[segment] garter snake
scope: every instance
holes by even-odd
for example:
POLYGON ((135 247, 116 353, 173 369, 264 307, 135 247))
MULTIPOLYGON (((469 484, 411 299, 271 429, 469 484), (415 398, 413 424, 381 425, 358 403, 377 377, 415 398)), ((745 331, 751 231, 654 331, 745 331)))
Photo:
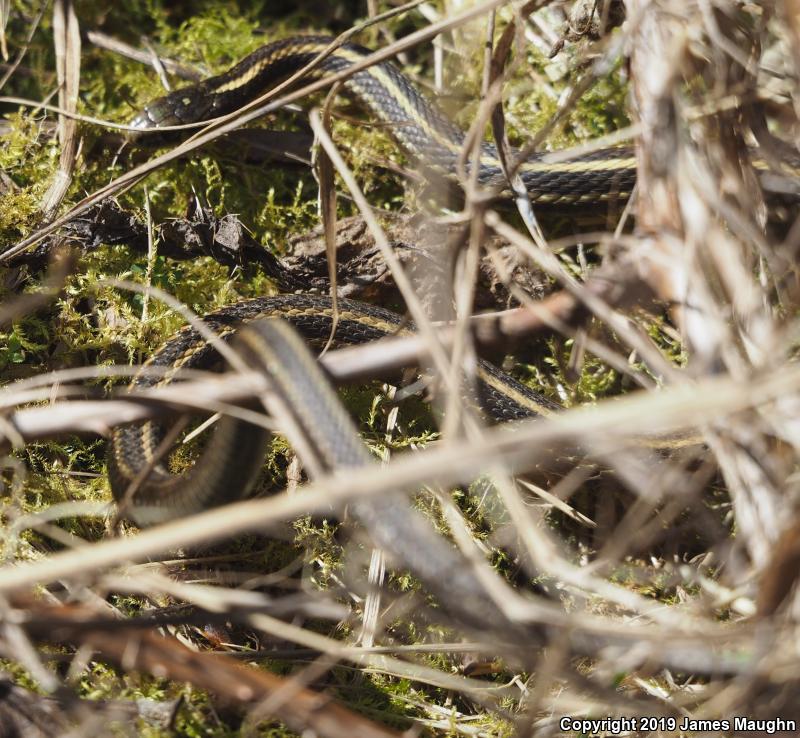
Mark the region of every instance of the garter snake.
MULTIPOLYGON (((186 476, 172 475, 159 464, 139 483, 135 496, 138 512, 131 515, 137 522, 150 524, 218 505, 246 494, 255 481, 263 462, 266 434, 254 426, 224 417, 219 423, 209 447, 186 476)), ((227 339, 233 336, 239 326, 268 318, 281 318, 290 324, 312 345, 321 348, 330 336, 333 317, 332 298, 315 295, 285 295, 246 300, 224 308, 205 317, 204 322, 218 335, 227 339)), ((478 401, 488 417, 498 423, 549 414, 557 410, 556 405, 486 362, 480 360, 477 373, 478 401)), ((160 423, 149 421, 144 423, 117 427, 112 434, 109 458, 109 473, 115 498, 123 500, 130 486, 154 460, 166 432, 160 423)), ((206 368, 214 362, 216 351, 192 327, 186 327, 169 340, 145 365, 167 370, 161 379, 150 373, 140 375, 132 386, 139 389, 169 382, 182 369, 206 368)), ((333 342, 337 346, 373 341, 385 336, 411 330, 396 313, 372 305, 344 299, 339 301, 339 318, 333 342)), ((310 412, 305 420, 312 425, 318 422, 310 412)))
MULTIPOLYGON (((141 479, 154 458, 165 431, 155 422, 115 430, 111 444, 110 465, 113 492, 120 500, 133 482, 137 480, 136 500, 150 510, 147 523, 217 504, 231 498, 231 488, 249 488, 260 466, 261 455, 249 452, 265 442, 254 429, 225 421, 225 432, 215 435, 229 439, 229 448, 239 449, 235 469, 214 451, 204 454, 186 481, 157 468, 141 479)), ((152 101, 133 119, 132 126, 142 131, 197 122, 232 112, 272 85, 316 61, 307 77, 339 73, 371 52, 348 43, 328 52, 333 38, 321 36, 292 37, 261 47, 227 72, 152 101)), ((453 176, 465 135, 392 64, 385 62, 355 73, 344 82, 345 89, 380 120, 391 125, 391 131, 403 148, 427 167, 453 176)), ((629 149, 609 149, 568 162, 553 165, 534 155, 519 172, 533 199, 542 203, 587 203, 628 196, 634 178, 634 160, 629 149)), ((326 298, 298 295, 239 303, 208 317, 211 327, 224 336, 233 333, 234 325, 261 317, 285 317, 311 341, 327 340, 331 326, 330 302, 326 298)), ((498 421, 551 412, 555 406, 484 362, 478 372, 480 398, 487 415, 498 421)), ((334 340, 340 343, 363 342, 399 330, 400 318, 387 311, 354 302, 345 302, 334 340)), ((190 329, 173 338, 151 362, 173 368, 202 366, 213 352, 190 329)), ((478 178, 487 185, 499 181, 503 176, 494 146, 483 144, 478 178)), ((143 387, 151 380, 141 377, 136 383, 143 387)))
MULTIPOLYGON (((294 418, 285 432, 308 468, 327 473, 371 464, 370 456, 353 423, 306 344, 324 346, 332 330, 333 300, 324 296, 290 295, 247 300, 206 316, 204 322, 224 339, 232 339, 248 364, 263 371, 283 415, 294 418)), ((141 525, 150 525, 193 514, 244 497, 254 484, 262 466, 269 433, 262 429, 224 415, 218 422, 202 455, 186 475, 173 475, 157 462, 165 428, 154 421, 116 427, 112 433, 108 467, 112 490, 125 516, 141 525)), ((459 622, 488 631, 503 627, 505 636, 519 628, 504 618, 494 603, 484 595, 482 583, 463 554, 446 542, 420 513, 413 509, 401 489, 353 502, 351 509, 364 525, 375 543, 411 569, 459 622)), ((479 399, 486 413, 496 420, 518 419, 555 412, 557 406, 482 360, 477 372, 479 399)), ((186 327, 169 340, 146 364, 169 370, 160 380, 150 373, 139 375, 132 387, 143 388, 171 381, 181 369, 208 367, 216 350, 192 327, 186 327)), ((336 337, 338 345, 372 341, 388 334, 407 331, 399 315, 375 306, 340 299, 336 337)))
MULTIPOLYGON (((168 126, 191 124, 231 113, 271 86, 305 67, 329 50, 334 39, 326 36, 297 36, 265 45, 245 58, 227 72, 152 101, 130 122, 139 131, 155 130, 168 126)), ((440 109, 419 92, 416 86, 389 61, 356 72, 344 82, 344 89, 381 122, 387 124, 389 131, 407 153, 426 168, 454 178, 465 135, 440 109)), ((541 205, 587 205, 628 198, 634 184, 636 162, 632 148, 622 146, 606 148, 561 162, 550 162, 546 154, 533 154, 520 166, 519 173, 532 201, 541 205)), ((304 74, 305 79, 340 73, 372 52, 355 44, 344 44, 319 59, 318 63, 304 74)), ((496 148, 485 142, 481 148, 478 179, 481 184, 502 186, 505 181, 496 148)))
MULTIPOLYGON (((307 294, 247 300, 205 317, 208 325, 227 340, 245 323, 238 345, 254 364, 263 368, 281 390, 286 411, 296 416, 307 445, 323 460, 323 468, 364 465, 369 456, 310 354, 282 323, 260 318, 283 318, 312 343, 325 343, 332 329, 331 299, 307 294)), ((262 465, 266 432, 225 416, 217 424, 207 448, 187 476, 172 475, 158 460, 166 429, 154 421, 115 428, 110 442, 109 471, 113 493, 128 517, 145 526, 189 514, 242 497, 250 490, 262 465)), ((465 557, 448 545, 399 493, 357 504, 356 511, 379 546, 397 555, 461 620, 487 627, 501 623, 500 611, 486 598, 475 598, 484 588, 465 557)), ((315 60, 331 43, 330 37, 295 37, 264 46, 225 73, 151 102, 131 123, 141 131, 205 120, 234 111, 262 90, 315 60)), ((379 119, 391 125, 391 132, 405 150, 424 166, 454 176, 465 134, 431 103, 391 63, 382 63, 351 75, 343 86, 379 119)), ((542 204, 589 204, 628 198, 635 180, 635 161, 630 148, 616 147, 557 163, 535 154, 518 170, 532 201, 542 204)), ((551 414, 558 407, 483 361, 476 372, 478 399, 488 416, 499 421, 551 414)), ((404 330, 399 316, 377 307, 341 299, 335 344, 360 343, 404 330)), ((189 326, 166 343, 148 363, 168 370, 165 378, 157 381, 149 372, 134 380, 134 389, 170 380, 183 369, 207 366, 216 352, 189 326)), ((307 75, 318 76, 343 71, 370 52, 347 43, 323 57, 307 75)), ((504 177, 495 147, 483 143, 477 177, 482 184, 502 184, 504 177)))

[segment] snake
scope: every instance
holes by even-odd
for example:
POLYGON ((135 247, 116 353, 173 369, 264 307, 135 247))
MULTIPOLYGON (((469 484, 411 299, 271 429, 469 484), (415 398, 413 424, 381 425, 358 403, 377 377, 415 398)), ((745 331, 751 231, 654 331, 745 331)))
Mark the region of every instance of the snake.
MULTIPOLYGON (((232 338, 233 347, 247 364, 268 378, 270 406, 293 418, 285 432, 307 467, 318 473, 341 473, 375 464, 353 421, 308 347, 311 336, 324 343, 325 336, 318 298, 289 295, 238 303, 237 328, 232 323, 230 313, 220 311, 207 317, 206 322, 224 338, 232 338)), ((403 490, 397 489, 350 502, 349 509, 364 525, 374 543, 394 555, 416 574, 464 625, 483 628, 519 628, 499 615, 495 603, 480 594, 483 588, 463 554, 438 534, 425 516, 413 508, 403 490)), ((143 526, 190 514, 238 498, 258 477, 269 432, 223 415, 199 461, 186 476, 173 475, 157 467, 124 513, 143 526)), ((138 426, 123 426, 113 435, 110 468, 112 488, 123 494, 133 469, 124 467, 135 458, 146 465, 154 442, 163 429, 148 423, 138 426)), ((343 333, 354 344, 358 336, 370 341, 390 328, 396 328, 395 314, 372 306, 360 306, 344 299, 340 305, 343 333), (368 310, 371 320, 362 319, 368 310)), ((194 328, 188 328, 167 343, 150 364, 186 368, 191 364, 207 365, 211 348, 194 328)), ((489 383, 501 374, 486 364, 482 369, 488 407, 500 400, 506 413, 509 409, 489 383)), ((520 384, 517 390, 535 403, 540 398, 520 384)), ((136 383, 139 388, 154 380, 142 377, 136 383)), ((520 416, 527 414, 522 404, 516 409, 520 416)), ((552 409, 543 399, 543 408, 552 409)))
MULTIPOLYGON (((112 434, 108 465, 112 491, 118 500, 124 500, 131 485, 140 480, 143 469, 152 468, 147 478, 138 482, 131 516, 138 524, 154 524, 220 505, 247 494, 259 476, 269 433, 252 425, 223 415, 206 450, 186 475, 171 474, 162 464, 153 464, 166 433, 163 423, 155 421, 116 426, 112 434)), ((333 333, 333 347, 362 344, 389 336, 413 333, 414 328, 398 314, 380 307, 347 299, 338 299, 335 332, 333 300, 328 295, 294 294, 244 300, 207 315, 203 319, 206 326, 225 341, 233 338, 239 327, 277 318, 289 324, 313 347, 321 349, 333 333)), ((559 409, 557 405, 486 361, 479 359, 476 374, 476 396, 474 400, 490 421, 501 423, 551 415, 559 409)), ((169 383, 182 371, 207 369, 219 361, 217 350, 193 327, 187 325, 166 342, 144 365, 149 371, 140 372, 130 388, 134 390, 144 390, 169 383)), ((309 425, 319 425, 325 418, 310 411, 303 421, 309 425)))
MULTIPOLYGON (((364 466, 372 462, 363 441, 307 346, 321 347, 332 336, 334 346, 358 344, 414 330, 413 326, 390 310, 350 300, 339 300, 336 328, 331 297, 297 294, 250 299, 228 306, 203 318, 207 326, 225 340, 233 340, 250 364, 262 370, 303 437, 301 445, 310 448, 324 471, 364 466)), ((158 524, 243 498, 250 493, 262 468, 268 431, 223 415, 195 465, 185 475, 172 474, 160 458, 168 429, 156 419, 115 427, 110 438, 108 464, 111 489, 124 515, 140 526, 158 524)), ((372 52, 350 43, 331 48, 333 38, 301 35, 265 45, 222 74, 168 94, 147 104, 130 123, 140 134, 217 118, 237 110, 261 91, 303 69, 305 79, 340 73, 372 52)), ((413 572, 459 621, 485 629, 507 624, 466 558, 437 533, 430 522, 411 506, 403 489, 355 503, 354 510, 375 542, 413 572)), ((457 174, 465 134, 392 63, 383 62, 355 72, 343 82, 345 90, 388 127, 400 146, 422 165, 451 177, 457 174)), ((584 205, 627 199, 635 182, 635 160, 631 148, 614 147, 556 162, 539 153, 526 158, 517 171, 533 203, 548 205, 584 205)), ((494 423, 552 415, 560 407, 482 359, 477 365, 474 401, 494 423)), ((142 372, 131 385, 132 391, 168 383, 188 369, 207 368, 220 358, 195 328, 187 325, 170 339, 145 363, 152 371, 142 372)), ((505 178, 496 147, 482 143, 476 176, 481 184, 502 186, 505 178)))
MULTIPOLYGON (((369 49, 349 42, 333 48, 334 38, 326 36, 296 36, 262 46, 224 73, 170 93, 147 104, 129 124, 138 133, 155 133, 172 126, 184 126, 230 114, 276 83, 301 70, 305 81, 345 71, 371 54, 369 49)), ((441 109, 421 93, 417 86, 391 62, 383 62, 355 72, 344 81, 343 88, 380 123, 384 124, 400 146, 424 168, 454 179, 457 172, 466 134, 447 117, 441 109)), ((632 147, 622 145, 603 148, 562 161, 552 161, 546 153, 533 153, 520 164, 518 173, 532 202, 546 206, 575 206, 627 200, 633 188, 636 175, 636 160, 632 147)), ((506 179, 496 146, 482 142, 477 177, 480 184, 506 189, 506 179)))

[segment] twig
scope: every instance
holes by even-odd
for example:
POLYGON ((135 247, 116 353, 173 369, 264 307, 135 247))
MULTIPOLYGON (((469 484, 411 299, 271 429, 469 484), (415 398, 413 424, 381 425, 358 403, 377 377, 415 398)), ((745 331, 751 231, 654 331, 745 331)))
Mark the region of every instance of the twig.
MULTIPOLYGON (((90 629, 83 624, 86 618, 95 615, 87 607, 45 607, 28 602, 24 609, 36 611, 46 624, 37 627, 30 623, 27 630, 40 640, 51 643, 80 643, 127 670, 144 671, 160 677, 166 676, 176 681, 189 682, 202 689, 206 689, 236 704, 254 705, 287 686, 289 680, 266 671, 245 666, 223 655, 198 653, 170 638, 147 632, 133 632, 126 639, 119 636, 119 620, 109 621, 110 631, 96 621, 90 629)), ((355 735, 371 738, 390 738, 399 734, 364 718, 332 701, 328 696, 301 687, 293 689, 293 699, 274 704, 274 715, 296 732, 310 731, 328 738, 350 738, 355 735)))

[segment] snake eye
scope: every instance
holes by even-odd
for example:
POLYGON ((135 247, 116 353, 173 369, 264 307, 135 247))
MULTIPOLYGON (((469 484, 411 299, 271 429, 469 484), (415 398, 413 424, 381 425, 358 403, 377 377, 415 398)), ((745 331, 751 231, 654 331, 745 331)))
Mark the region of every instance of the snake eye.
POLYGON ((209 107, 207 95, 202 91, 193 87, 191 90, 179 90, 168 96, 172 112, 171 117, 176 120, 176 123, 192 123, 204 120, 207 116, 209 107))

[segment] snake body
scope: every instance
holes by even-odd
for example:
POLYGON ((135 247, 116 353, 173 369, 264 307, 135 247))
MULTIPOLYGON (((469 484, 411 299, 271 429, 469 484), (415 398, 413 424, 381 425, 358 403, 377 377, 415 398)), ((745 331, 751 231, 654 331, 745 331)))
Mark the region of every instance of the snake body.
MULTIPOLYGON (((292 417, 302 445, 311 450, 324 471, 370 464, 370 457, 317 365, 292 328, 314 345, 324 344, 331 333, 333 312, 329 297, 293 295, 244 301, 205 317, 206 325, 227 340, 245 323, 238 346, 249 362, 263 370, 292 417), (282 318, 287 324, 263 318, 282 318)), ((186 475, 172 475, 160 460, 167 429, 155 421, 116 427, 110 441, 109 470, 112 490, 125 515, 143 526, 163 522, 241 498, 250 491, 261 469, 267 432, 226 416, 218 422, 200 459, 186 475)), ((378 545, 391 553, 420 578, 450 612, 462 622, 490 631, 501 629, 508 635, 521 630, 511 625, 489 596, 469 561, 438 534, 429 522, 410 506, 402 489, 354 503, 354 510, 378 545)), ((328 36, 294 37, 266 45, 223 74, 151 102, 132 122, 141 132, 190 123, 231 113, 268 86, 313 63, 307 78, 344 71, 370 52, 349 43, 331 50, 328 36)), ((346 80, 344 88, 389 128, 402 147, 424 167, 455 177, 466 136, 393 65, 386 61, 355 73, 346 80)), ((540 154, 529 157, 518 170, 532 201, 538 204, 595 204, 628 197, 635 181, 635 162, 630 148, 612 148, 557 163, 540 154)), ((480 361, 477 372, 477 400, 491 419, 501 421, 552 414, 558 407, 489 364, 480 361)), ((182 369, 208 367, 218 356, 193 328, 187 327, 165 344, 147 364, 167 371, 160 380, 150 373, 140 375, 133 384, 133 390, 173 380, 182 369)), ((413 329, 388 310, 343 299, 333 345, 354 344, 413 329)), ((485 142, 481 147, 477 176, 480 183, 503 186, 504 177, 496 149, 485 142)))
MULTIPOLYGON (((373 462, 354 425, 307 346, 323 346, 332 331, 333 308, 330 297, 291 295, 247 300, 205 317, 204 322, 225 340, 231 339, 247 363, 263 372, 282 411, 293 418, 287 433, 308 468, 328 473, 367 466, 373 462)), ((265 430, 223 415, 200 458, 186 475, 171 474, 158 459, 159 447, 166 434, 164 426, 154 421, 115 427, 110 443, 109 472, 112 489, 124 515, 140 525, 151 525, 190 515, 241 498, 251 489, 262 467, 268 435, 265 430)), ((367 529, 374 542, 409 568, 459 621, 468 626, 501 631, 506 637, 520 628, 506 619, 485 594, 467 559, 439 535, 422 514, 412 508, 402 489, 354 501, 350 508, 367 529)), ((555 412, 555 405, 484 361, 478 367, 478 395, 486 413, 496 420, 518 419, 555 412)), ((192 326, 181 330, 154 355, 147 365, 169 370, 162 379, 145 372, 134 381, 133 388, 142 389, 173 380, 181 369, 208 367, 217 353, 192 326)), ((358 344, 412 328, 403 328, 401 316, 384 309, 348 300, 340 300, 335 345, 358 344)))
MULTIPOLYGON (((255 426, 224 416, 218 423, 208 446, 192 469, 185 475, 170 474, 161 463, 151 465, 165 436, 165 426, 155 421, 115 427, 112 435, 109 468, 112 490, 117 500, 124 500, 128 489, 136 482, 136 504, 131 517, 141 524, 151 524, 186 515, 236 499, 246 494, 254 483, 262 466, 268 434, 255 426), (151 466, 152 470, 143 478, 141 472, 151 466)), ((268 318, 283 318, 313 346, 321 348, 330 336, 333 325, 333 308, 331 298, 317 295, 287 295, 242 301, 205 317, 203 322, 225 340, 231 338, 240 326, 268 318)), ((497 423, 550 414, 558 410, 556 405, 485 361, 480 361, 477 374, 477 400, 488 418, 497 423)), ((185 327, 166 343, 145 365, 167 370, 162 378, 150 372, 141 374, 134 382, 132 389, 143 389, 172 381, 182 369, 202 369, 219 362, 217 352, 193 327, 185 327)), ((382 308, 350 300, 340 300, 338 324, 334 336, 334 346, 352 345, 374 341, 386 336, 413 330, 413 326, 404 325, 401 316, 382 308)), ((304 420, 310 424, 321 423, 319 414, 311 413, 304 420)))
MULTIPOLYGON (((166 126, 185 125, 231 113, 277 82, 315 62, 315 66, 304 72, 303 79, 311 79, 344 71, 371 53, 368 49, 352 44, 344 44, 330 51, 334 38, 323 36, 301 36, 284 39, 261 47, 225 73, 171 93, 148 104, 130 124, 141 131, 157 130, 166 126)), ((378 120, 386 125, 403 149, 424 167, 449 176, 455 176, 465 137, 464 133, 391 62, 383 62, 355 73, 345 81, 344 88, 378 120)), ((545 154, 531 154, 518 169, 531 201, 541 205, 560 205, 592 204, 628 198, 635 181, 636 161, 631 147, 610 147, 564 161, 551 162, 545 154)), ((481 145, 478 179, 482 184, 504 186, 505 180, 496 148, 487 142, 481 145)))
MULTIPOLYGON (((109 469, 113 494, 140 524, 150 524, 191 513, 241 497, 251 488, 262 462, 265 432, 225 417, 217 425, 208 448, 191 471, 183 477, 170 474, 159 461, 166 429, 154 421, 115 428, 110 444, 109 469)), ((150 102, 131 122, 138 131, 158 131, 167 126, 190 124, 231 113, 274 84, 301 70, 304 79, 339 73, 364 59, 371 51, 353 44, 334 45, 331 37, 301 35, 265 45, 226 72, 150 102)), ((402 147, 425 167, 455 177, 466 135, 391 62, 382 62, 353 73, 344 83, 345 89, 389 128, 402 147)), ((611 148, 556 163, 536 154, 523 163, 518 171, 533 201, 545 204, 599 203, 629 195, 635 179, 635 162, 630 148, 611 148)), ((207 317, 208 326, 225 338, 232 336, 239 325, 267 317, 283 317, 312 343, 323 344, 331 334, 332 303, 326 297, 294 295, 251 300, 227 307, 207 317)), ((552 413, 556 406, 483 361, 477 371, 478 399, 487 416, 499 422, 552 413)), ((352 301, 341 301, 342 312, 334 337, 334 345, 360 343, 401 331, 402 318, 386 310, 352 301)), ((167 382, 183 368, 203 368, 216 359, 216 353, 189 327, 170 340, 148 363, 167 370, 167 382)), ((487 184, 502 182, 503 174, 495 147, 484 142, 478 164, 478 180, 487 184)), ((133 388, 147 387, 157 380, 143 374, 134 383, 133 388)))

